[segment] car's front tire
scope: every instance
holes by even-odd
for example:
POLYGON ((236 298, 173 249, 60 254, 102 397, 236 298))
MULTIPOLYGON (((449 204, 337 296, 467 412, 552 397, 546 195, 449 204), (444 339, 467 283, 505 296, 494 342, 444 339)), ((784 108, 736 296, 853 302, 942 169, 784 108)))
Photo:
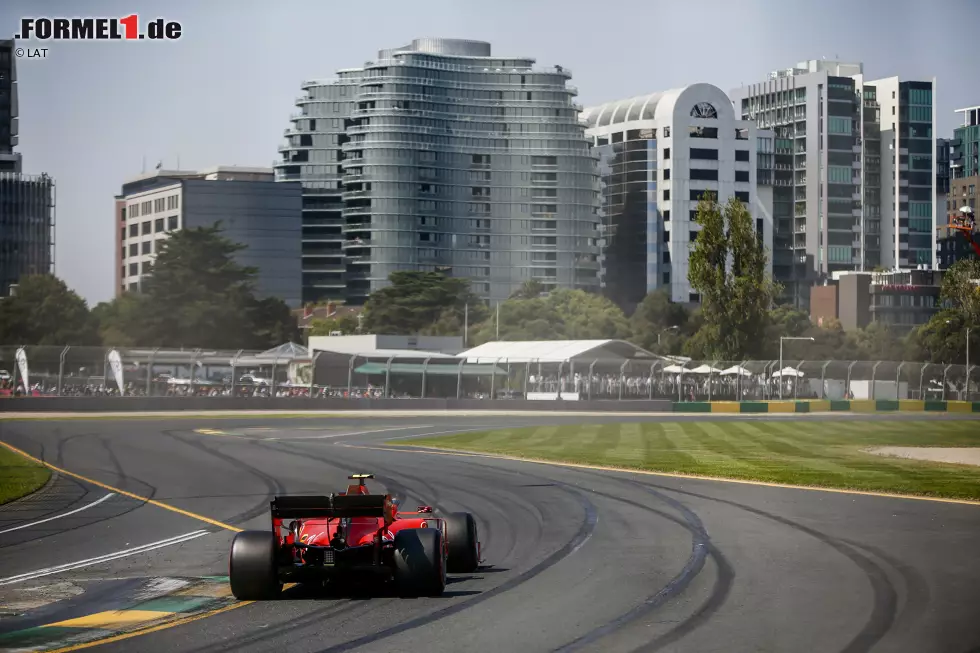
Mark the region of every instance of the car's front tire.
POLYGON ((265 600, 278 598, 282 585, 279 580, 276 557, 277 543, 275 535, 267 531, 243 531, 236 535, 232 544, 229 565, 230 584, 233 595, 240 600, 265 600))

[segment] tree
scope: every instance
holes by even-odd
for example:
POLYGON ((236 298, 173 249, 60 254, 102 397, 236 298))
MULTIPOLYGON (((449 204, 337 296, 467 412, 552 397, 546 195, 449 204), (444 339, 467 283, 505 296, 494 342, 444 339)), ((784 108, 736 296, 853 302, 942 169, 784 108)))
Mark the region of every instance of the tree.
POLYGON ((194 347, 220 349, 265 349, 299 337, 296 321, 283 301, 275 298, 257 299, 254 294, 256 269, 236 263, 235 256, 245 248, 221 236, 221 225, 210 227, 184 229, 176 232, 163 242, 151 272, 143 283, 143 293, 126 293, 100 311, 100 331, 105 339, 125 339, 134 344, 153 347, 194 347))
POLYGON ((465 319, 464 314, 468 305, 470 325, 477 324, 487 317, 488 311, 483 301, 471 291, 469 280, 450 277, 437 272, 401 271, 392 273, 389 278, 390 285, 371 294, 365 306, 364 315, 364 329, 373 333, 393 335, 437 334, 448 335, 447 331, 456 328, 451 334, 460 334, 465 319))
MULTIPOLYGON (((500 340, 595 339, 622 339, 628 337, 630 331, 628 321, 620 309, 607 298, 581 290, 560 289, 550 292, 547 296, 528 299, 508 299, 500 304, 500 340)), ((474 334, 473 342, 480 343, 496 339, 497 327, 495 315, 491 315, 474 334)))
POLYGON ((521 286, 510 295, 510 299, 532 299, 540 297, 545 291, 545 286, 539 281, 532 279, 524 281, 521 286))
POLYGON ((940 294, 941 300, 963 315, 964 319, 968 320, 973 324, 980 322, 980 258, 960 259, 944 273, 940 294))
POLYGON ((52 275, 27 275, 19 280, 16 295, 0 299, 0 345, 39 345, 44 346, 89 345, 98 344, 98 336, 92 324, 86 302, 76 293, 68 288, 63 281, 52 275))
POLYGON ((757 356, 764 346, 764 339, 759 337, 767 325, 772 301, 780 290, 767 274, 767 253, 756 232, 751 215, 741 201, 732 197, 722 210, 711 198, 702 198, 698 205, 696 221, 701 227, 689 258, 689 282, 700 295, 704 322, 696 342, 700 343, 700 356, 720 360, 735 360, 757 356))
POLYGON ((980 347, 980 331, 977 327, 980 323, 980 259, 962 259, 951 266, 944 275, 940 292, 940 300, 944 308, 932 317, 929 322, 910 333, 907 351, 931 362, 965 363, 966 347, 966 327, 971 327, 970 339, 971 349, 980 347))
POLYGON ((629 319, 631 332, 631 341, 642 348, 659 353, 673 352, 679 354, 681 341, 691 316, 690 312, 684 305, 672 302, 669 290, 659 289, 646 295, 629 319))
POLYGON ((339 316, 323 318, 315 318, 311 320, 309 332, 309 336, 327 336, 335 331, 339 331, 344 335, 354 334, 358 330, 359 323, 356 315, 352 313, 345 313, 339 316))

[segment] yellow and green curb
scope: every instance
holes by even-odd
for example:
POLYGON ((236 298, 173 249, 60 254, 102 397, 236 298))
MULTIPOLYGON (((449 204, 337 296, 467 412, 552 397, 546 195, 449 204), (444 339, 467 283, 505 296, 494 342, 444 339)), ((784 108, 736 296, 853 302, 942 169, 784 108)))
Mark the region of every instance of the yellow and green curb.
POLYGON ((52 653, 82 649, 103 641, 121 639, 185 622, 244 604, 237 601, 231 594, 227 577, 197 578, 188 586, 167 595, 140 602, 123 609, 105 611, 6 633, 0 635, 0 650, 20 650, 52 653))
POLYGON ((824 412, 847 412, 870 413, 907 412, 980 413, 980 401, 888 400, 778 400, 774 401, 673 402, 672 411, 679 413, 763 414, 794 414, 824 412))

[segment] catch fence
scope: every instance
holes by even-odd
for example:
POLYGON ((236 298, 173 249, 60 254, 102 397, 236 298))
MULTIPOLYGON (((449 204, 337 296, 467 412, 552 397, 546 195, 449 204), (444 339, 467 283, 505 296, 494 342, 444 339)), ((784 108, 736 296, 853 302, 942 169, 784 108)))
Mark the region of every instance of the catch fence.
POLYGON ((390 354, 379 352, 352 353, 324 352, 275 354, 269 352, 127 348, 25 346, 0 348, 0 395, 55 396, 253 396, 359 398, 419 398, 613 400, 669 399, 675 401, 750 401, 788 399, 867 399, 980 400, 980 370, 960 364, 899 361, 800 360, 688 361, 665 359, 579 359, 564 361, 525 359, 466 360, 455 356, 420 351, 390 354), (17 350, 23 349, 23 367, 18 359, 17 350))

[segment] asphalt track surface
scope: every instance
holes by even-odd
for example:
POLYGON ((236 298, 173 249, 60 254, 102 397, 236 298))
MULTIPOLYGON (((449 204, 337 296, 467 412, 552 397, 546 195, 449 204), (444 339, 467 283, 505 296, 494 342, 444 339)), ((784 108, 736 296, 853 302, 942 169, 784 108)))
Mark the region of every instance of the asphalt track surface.
MULTIPOLYGON (((431 504, 439 511, 468 510, 477 516, 487 566, 470 575, 452 576, 444 597, 404 599, 384 594, 318 593, 299 586, 286 591, 279 601, 253 603, 196 621, 96 647, 97 651, 202 652, 235 651, 447 651, 892 651, 962 653, 980 651, 980 506, 600 471, 382 447, 389 439, 470 429, 580 422, 580 417, 426 416, 418 417, 87 420, 0 422, 0 439, 60 467, 121 490, 240 528, 268 528, 268 502, 273 494, 327 492, 344 488, 349 472, 373 472, 381 486, 408 505, 431 504)), ((1 598, 5 579, 206 531, 185 541, 11 584, 47 588, 75 587, 75 594, 0 621, 0 632, 96 612, 150 578, 225 575, 232 531, 122 494, 103 499, 109 490, 62 475, 28 523, 84 507, 71 515, 22 528, 0 516, 1 598)), ((910 417, 835 415, 819 419, 891 419, 910 417)), ((712 416, 673 416, 654 419, 705 420, 712 416)), ((592 418, 588 421, 638 421, 636 417, 592 418)))

